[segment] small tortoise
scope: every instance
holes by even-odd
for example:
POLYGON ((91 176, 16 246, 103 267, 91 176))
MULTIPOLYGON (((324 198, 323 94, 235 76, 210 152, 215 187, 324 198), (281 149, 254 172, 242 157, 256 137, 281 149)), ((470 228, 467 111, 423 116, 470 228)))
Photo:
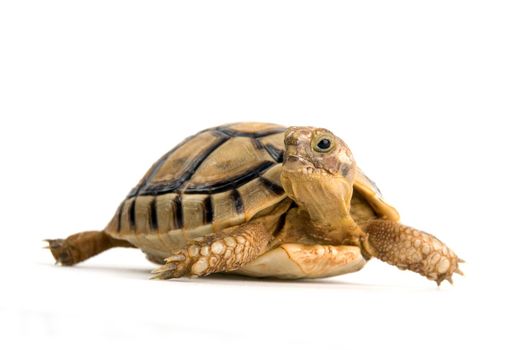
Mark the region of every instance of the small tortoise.
POLYGON ((318 278, 359 271, 370 258, 375 257, 400 268, 411 270, 439 283, 446 279, 451 283, 453 273, 462 274, 457 264, 463 261, 434 236, 400 224, 397 211, 384 201, 378 188, 357 166, 352 154, 344 142, 326 129, 307 127, 291 127, 287 129, 279 125, 262 123, 236 123, 205 130, 185 140, 157 161, 121 204, 113 218, 103 231, 91 231, 75 234, 65 239, 48 240, 50 250, 59 264, 73 265, 112 247, 136 247, 144 251, 148 259, 163 266, 153 271, 155 278, 164 279, 203 276, 218 272, 229 272, 257 277, 296 278, 318 278))

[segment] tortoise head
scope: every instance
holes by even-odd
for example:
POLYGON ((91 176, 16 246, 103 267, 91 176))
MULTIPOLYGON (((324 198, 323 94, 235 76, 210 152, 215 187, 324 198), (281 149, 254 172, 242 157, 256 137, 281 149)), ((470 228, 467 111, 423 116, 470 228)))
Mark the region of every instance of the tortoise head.
POLYGON ((350 216, 350 205, 356 168, 352 153, 346 144, 329 130, 311 127, 291 127, 286 130, 285 137, 285 151, 281 181, 286 192, 300 207, 308 212, 314 224, 325 232, 331 232, 333 242, 344 236, 343 225, 355 225, 350 216))

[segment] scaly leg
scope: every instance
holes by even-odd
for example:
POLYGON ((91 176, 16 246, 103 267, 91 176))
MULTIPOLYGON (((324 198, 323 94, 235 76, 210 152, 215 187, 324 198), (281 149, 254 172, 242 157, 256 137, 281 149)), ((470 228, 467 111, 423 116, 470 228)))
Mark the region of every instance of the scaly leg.
POLYGON ((188 243, 186 247, 166 259, 164 265, 152 272, 155 274, 152 278, 157 279, 165 279, 178 278, 184 276, 196 277, 203 276, 216 272, 223 272, 235 270, 252 261, 265 251, 272 236, 271 232, 265 228, 263 224, 255 222, 242 225, 228 233, 222 232, 214 233, 197 240, 188 243))
POLYGON ((368 233, 368 242, 365 242, 365 250, 369 250, 369 254, 378 258, 401 269, 408 269, 424 276, 431 280, 436 281, 438 285, 445 279, 452 283, 452 276, 454 272, 463 275, 457 264, 463 262, 452 250, 434 236, 410 227, 402 225, 396 222, 384 220, 372 220, 364 226, 364 231, 368 233), (370 243, 368 247, 366 243, 370 243))
POLYGON ((65 239, 51 239, 45 240, 48 244, 48 246, 57 263, 63 265, 70 266, 85 260, 108 249, 115 247, 134 247, 133 245, 126 241, 113 238, 104 232, 102 231, 88 231, 75 234, 70 236, 65 239))

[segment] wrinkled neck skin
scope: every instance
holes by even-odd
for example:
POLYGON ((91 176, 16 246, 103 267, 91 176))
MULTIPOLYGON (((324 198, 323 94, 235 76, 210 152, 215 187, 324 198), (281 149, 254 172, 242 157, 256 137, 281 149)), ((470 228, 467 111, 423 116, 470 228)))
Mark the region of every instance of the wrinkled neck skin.
POLYGON ((364 235, 359 226, 355 223, 350 214, 350 205, 353 192, 353 180, 356 169, 355 164, 346 162, 341 165, 348 168, 347 170, 330 172, 310 166, 299 157, 286 160, 282 173, 281 181, 286 192, 297 204, 300 209, 307 212, 314 226, 312 232, 304 232, 317 239, 332 244, 348 244, 359 245, 359 237, 364 235))

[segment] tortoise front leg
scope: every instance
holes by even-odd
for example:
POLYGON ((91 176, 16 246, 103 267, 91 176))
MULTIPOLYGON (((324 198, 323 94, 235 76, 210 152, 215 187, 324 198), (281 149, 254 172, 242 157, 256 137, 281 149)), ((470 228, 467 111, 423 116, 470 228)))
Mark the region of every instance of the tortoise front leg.
POLYGON ((184 249, 176 252, 171 256, 165 259, 165 264, 152 272, 154 279, 165 279, 178 278, 183 276, 196 277, 208 275, 217 272, 225 272, 235 270, 252 261, 265 251, 272 236, 272 233, 268 231, 262 223, 247 223, 239 227, 228 233, 223 232, 213 233, 200 239, 189 242, 184 249))
POLYGON ((432 235, 410 227, 402 225, 396 222, 385 220, 372 220, 364 226, 364 230, 368 235, 368 241, 365 241, 364 248, 369 254, 378 258, 401 269, 409 269, 437 282, 438 286, 445 279, 452 283, 452 274, 457 273, 463 275, 457 264, 463 262, 454 252, 438 239, 432 235))

